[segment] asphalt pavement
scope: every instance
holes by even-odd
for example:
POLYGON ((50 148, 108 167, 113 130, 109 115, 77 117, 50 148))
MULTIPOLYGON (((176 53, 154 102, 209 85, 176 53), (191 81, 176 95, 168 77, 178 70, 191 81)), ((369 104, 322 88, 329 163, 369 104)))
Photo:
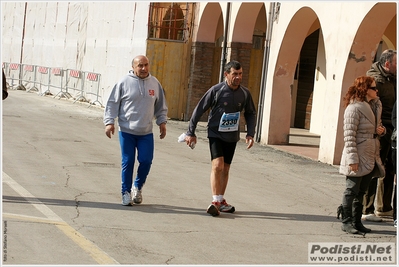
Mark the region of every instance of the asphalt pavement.
POLYGON ((59 99, 30 92, 11 90, 7 99, 2 102, 2 256, 4 265, 177 265, 316 265, 309 261, 309 243, 353 244, 397 244, 397 230, 390 219, 379 222, 363 222, 373 231, 365 236, 345 234, 341 229, 341 223, 336 217, 336 210, 341 201, 344 188, 344 177, 338 174, 338 168, 296 153, 258 144, 248 150, 244 141, 238 143, 231 168, 229 183, 225 197, 236 209, 235 213, 212 217, 205 212, 211 201, 210 182, 210 162, 205 122, 198 126, 198 142, 194 150, 177 141, 179 135, 187 130, 188 122, 168 121, 166 139, 159 140, 159 130, 155 125, 155 155, 151 171, 143 190, 143 201, 142 205, 122 206, 120 190, 120 151, 117 133, 109 140, 105 135, 102 120, 103 108, 65 99, 59 99))

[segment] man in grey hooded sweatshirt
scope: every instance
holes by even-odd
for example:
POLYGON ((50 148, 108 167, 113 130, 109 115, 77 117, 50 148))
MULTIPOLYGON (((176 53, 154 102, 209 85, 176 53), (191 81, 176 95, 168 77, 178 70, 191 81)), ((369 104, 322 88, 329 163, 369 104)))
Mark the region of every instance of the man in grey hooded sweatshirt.
POLYGON ((122 186, 122 205, 140 204, 142 201, 142 188, 146 180, 150 170, 153 158, 154 152, 153 121, 154 117, 160 130, 160 138, 162 139, 166 136, 167 108, 164 90, 158 80, 149 73, 149 61, 146 56, 140 55, 134 58, 132 62, 132 70, 117 83, 116 83, 111 92, 105 108, 103 121, 105 125, 105 134, 110 138, 114 134, 115 128, 115 119, 118 118, 119 132, 119 136, 122 158, 121 170, 122 186), (133 174, 136 151, 139 165, 137 169, 137 174, 133 183, 133 174))

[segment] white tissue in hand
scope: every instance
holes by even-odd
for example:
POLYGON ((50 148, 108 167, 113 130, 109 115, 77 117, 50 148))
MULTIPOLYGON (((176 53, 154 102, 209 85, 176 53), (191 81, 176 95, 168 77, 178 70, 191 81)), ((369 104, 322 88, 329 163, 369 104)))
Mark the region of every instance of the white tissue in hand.
POLYGON ((185 142, 186 134, 187 133, 182 133, 178 138, 178 142, 185 142))
MULTIPOLYGON (((187 133, 182 133, 178 138, 178 142, 185 142, 185 139, 187 135, 185 134, 187 133)), ((196 142, 193 142, 188 146, 192 149, 194 149, 196 144, 194 143, 196 142)))

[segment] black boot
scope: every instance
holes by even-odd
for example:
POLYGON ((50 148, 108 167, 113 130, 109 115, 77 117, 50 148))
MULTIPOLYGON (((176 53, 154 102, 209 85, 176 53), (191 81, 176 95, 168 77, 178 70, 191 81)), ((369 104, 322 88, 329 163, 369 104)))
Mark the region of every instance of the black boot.
POLYGON ((358 221, 360 222, 357 222, 353 224, 354 228, 360 232, 367 233, 371 232, 371 229, 370 228, 366 228, 362 223, 363 222, 358 221))
POLYGON ((341 206, 338 207, 337 212, 337 218, 339 218, 339 215, 342 215, 342 225, 341 227, 342 231, 352 234, 357 234, 358 232, 358 230, 353 227, 352 222, 353 222, 352 215, 352 210, 350 206, 349 208, 341 205, 341 206))
POLYGON ((361 202, 356 199, 353 202, 353 224, 354 228, 360 232, 367 233, 371 232, 371 229, 367 228, 363 225, 361 221, 363 206, 361 202))
POLYGON ((352 221, 350 217, 348 217, 347 220, 343 220, 342 223, 343 223, 341 227, 342 231, 346 232, 350 234, 357 234, 360 232, 357 229, 356 230, 352 224, 352 221))

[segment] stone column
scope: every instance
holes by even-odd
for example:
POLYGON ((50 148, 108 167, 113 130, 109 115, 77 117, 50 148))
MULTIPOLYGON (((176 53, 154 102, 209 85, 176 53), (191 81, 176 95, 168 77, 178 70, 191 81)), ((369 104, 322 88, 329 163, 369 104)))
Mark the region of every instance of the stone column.
MULTIPOLYGON (((187 99, 187 106, 185 119, 187 122, 190 118, 194 109, 198 102, 204 94, 210 87, 219 82, 218 80, 218 76, 220 65, 220 47, 215 47, 215 43, 196 42, 192 44, 191 55, 191 60, 189 81, 187 99)), ((201 118, 201 121, 206 121, 208 114, 204 114, 201 118)))
MULTIPOLYGON (((252 46, 252 43, 243 43, 233 42, 231 43, 230 44, 230 59, 226 61, 228 62, 234 60, 238 61, 241 65, 243 70, 243 74, 242 85, 248 88, 249 76, 252 46)), ((246 131, 246 126, 245 119, 243 115, 243 113, 241 113, 240 122, 240 131, 242 132, 246 131)))

